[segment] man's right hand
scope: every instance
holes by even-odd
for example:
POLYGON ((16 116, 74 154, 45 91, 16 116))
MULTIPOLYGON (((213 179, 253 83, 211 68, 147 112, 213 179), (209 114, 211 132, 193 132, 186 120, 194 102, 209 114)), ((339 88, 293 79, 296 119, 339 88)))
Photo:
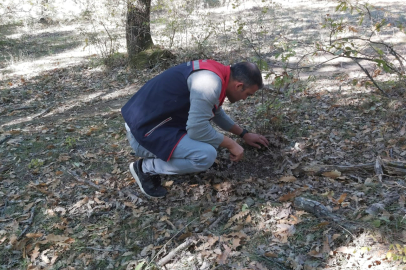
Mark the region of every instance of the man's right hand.
POLYGON ((242 146, 237 143, 237 142, 226 136, 225 135, 223 141, 220 145, 220 147, 224 147, 228 149, 230 153, 230 160, 233 161, 238 161, 242 159, 244 150, 242 146))
POLYGON ((230 160, 233 161, 238 161, 242 159, 243 158, 243 154, 244 150, 242 146, 235 142, 235 146, 234 146, 231 148, 229 148, 230 156, 230 160))

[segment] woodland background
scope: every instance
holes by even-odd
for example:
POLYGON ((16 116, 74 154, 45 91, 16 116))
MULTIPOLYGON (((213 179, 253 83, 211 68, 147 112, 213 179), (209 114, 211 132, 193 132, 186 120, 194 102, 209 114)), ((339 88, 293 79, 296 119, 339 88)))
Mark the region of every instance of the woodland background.
POLYGON ((406 216, 405 203, 406 175, 406 154, 405 3, 399 0, 341 1, 292 0, 288 1, 199 0, 183 1, 168 0, 127 2, 122 0, 45 0, 39 1, 3 0, 0 7, 0 269, 342 269, 406 269, 406 216), (186 61, 208 58, 227 64, 243 61, 256 62, 263 72, 265 87, 253 97, 236 104, 225 103, 224 108, 240 125, 265 135, 271 141, 270 148, 258 150, 245 146, 245 159, 235 164, 229 161, 227 152, 220 150, 214 167, 200 174, 162 177, 170 195, 160 200, 147 199, 139 192, 128 170, 128 164, 135 160, 126 139, 120 108, 148 80, 169 67, 186 61), (131 54, 127 49, 129 7, 138 10, 150 6, 150 20, 140 25, 149 30, 153 42, 131 54))

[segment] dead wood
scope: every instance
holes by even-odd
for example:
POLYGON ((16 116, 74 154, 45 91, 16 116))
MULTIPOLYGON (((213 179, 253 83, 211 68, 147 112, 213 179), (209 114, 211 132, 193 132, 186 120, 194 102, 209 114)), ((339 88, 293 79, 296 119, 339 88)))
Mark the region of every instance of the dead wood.
POLYGON ((31 213, 30 218, 24 223, 28 223, 27 224, 24 229, 21 233, 17 239, 18 240, 20 240, 27 232, 31 225, 32 225, 35 213, 35 210, 36 206, 33 206, 31 209, 31 213))
POLYGON ((339 222, 343 220, 342 218, 333 214, 329 209, 319 202, 305 198, 301 197, 296 197, 294 201, 295 206, 305 211, 314 215, 319 218, 326 218, 334 221, 339 222))
POLYGON ((352 165, 324 165, 320 164, 308 165, 300 166, 294 170, 295 174, 303 174, 318 176, 322 176, 324 172, 338 171, 342 173, 351 172, 356 172, 362 170, 373 172, 375 171, 377 175, 382 177, 383 172, 390 175, 406 175, 406 162, 402 161, 395 161, 384 159, 378 157, 376 161, 371 163, 352 165))
POLYGON ((0 144, 4 143, 5 142, 12 137, 11 135, 7 135, 6 137, 0 140, 0 144))
POLYGON ((371 215, 375 216, 379 214, 383 211, 385 207, 387 207, 395 202, 396 202, 399 200, 400 196, 397 192, 393 192, 391 193, 386 195, 384 200, 381 202, 372 204, 365 212, 371 215))
POLYGON ((376 159, 375 165, 374 168, 375 172, 378 177, 379 181, 382 182, 383 169, 382 168, 382 161, 380 157, 378 156, 376 159))
POLYGON ((24 106, 26 107, 22 107, 11 109, 8 111, 11 112, 21 110, 26 110, 35 109, 38 107, 36 106, 24 106))
POLYGON ((225 218, 234 210, 234 207, 230 207, 232 208, 227 209, 224 211, 222 213, 213 223, 209 225, 208 229, 211 230, 214 228, 225 218))
POLYGON ((187 238, 182 244, 178 246, 174 249, 167 255, 161 259, 158 263, 159 266, 163 266, 173 259, 178 252, 187 248, 193 244, 195 242, 191 239, 193 238, 187 238))
POLYGON ((47 108, 42 112, 32 117, 33 119, 36 118, 42 117, 44 115, 51 111, 54 106, 51 106, 47 108))
POLYGON ((361 228, 355 224, 353 224, 349 223, 349 221, 342 217, 336 215, 332 213, 329 209, 319 202, 305 198, 301 197, 296 197, 294 201, 294 205, 298 208, 303 210, 319 218, 321 218, 329 220, 348 230, 352 233, 356 232, 361 228))
POLYGON ((74 177, 75 180, 82 183, 86 184, 95 188, 99 190, 103 190, 104 189, 103 187, 96 184, 90 181, 83 179, 79 176, 73 171, 70 170, 66 170, 67 173, 74 177))

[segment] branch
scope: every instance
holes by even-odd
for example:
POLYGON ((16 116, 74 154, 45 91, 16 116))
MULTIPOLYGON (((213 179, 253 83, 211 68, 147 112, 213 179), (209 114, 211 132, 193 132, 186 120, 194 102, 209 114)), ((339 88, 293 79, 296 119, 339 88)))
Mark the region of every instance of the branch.
POLYGON ((4 143, 5 142, 12 137, 11 135, 7 135, 6 137, 1 140, 0 139, 0 144, 4 143))
POLYGON ((74 177, 74 179, 78 181, 79 182, 89 185, 99 190, 105 189, 104 188, 98 185, 93 183, 93 182, 83 179, 80 177, 74 172, 70 170, 66 170, 67 173, 74 177))
MULTIPOLYGON (((166 247, 167 244, 175 237, 186 228, 193 222, 199 218, 200 217, 197 217, 191 221, 184 227, 178 231, 175 235, 171 237, 172 238, 168 240, 167 243, 164 244, 161 248, 151 260, 151 262, 147 265, 149 266, 154 259, 158 256, 164 247, 166 247)), ((162 260, 161 258, 161 260, 160 263, 162 260)))
POLYGON ((385 91, 381 89, 377 83, 375 81, 366 68, 365 68, 359 63, 355 57, 350 57, 366 74, 375 86, 387 97, 389 97, 389 96, 385 91))
POLYGON ((36 205, 35 207, 34 205, 31 209, 31 213, 30 218, 26 221, 27 225, 26 226, 17 239, 18 240, 19 240, 25 235, 29 228, 32 224, 35 212, 36 205))
POLYGON ((186 241, 174 249, 167 255, 161 259, 158 263, 159 266, 163 266, 166 264, 175 257, 176 253, 177 253, 182 250, 187 248, 193 244, 194 242, 191 238, 187 238, 186 241))
MULTIPOLYGON (((361 169, 373 172, 376 164, 376 161, 371 163, 352 165, 325 165, 319 164, 313 165, 301 166, 295 169, 294 170, 295 174, 306 173, 304 174, 320 176, 324 174, 322 173, 333 171, 335 170, 341 172, 349 172, 356 171, 361 169)), ((391 174, 398 175, 406 175, 406 162, 399 161, 395 161, 384 159, 379 160, 384 171, 385 171, 391 174)))

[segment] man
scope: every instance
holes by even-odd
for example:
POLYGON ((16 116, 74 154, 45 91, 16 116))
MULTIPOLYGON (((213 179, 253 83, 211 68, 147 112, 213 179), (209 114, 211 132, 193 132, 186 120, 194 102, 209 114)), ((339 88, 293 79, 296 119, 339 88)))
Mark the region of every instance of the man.
POLYGON ((221 108, 226 96, 231 103, 243 100, 252 95, 263 86, 261 73, 255 64, 246 62, 238 63, 232 66, 225 66, 213 60, 195 60, 173 67, 169 69, 147 82, 122 108, 122 114, 126 123, 127 137, 136 155, 143 158, 130 164, 130 170, 142 192, 149 197, 159 198, 167 195, 167 190, 161 186, 160 174, 181 174, 198 172, 207 170, 215 161, 218 147, 226 147, 230 153, 230 160, 237 161, 242 159, 244 150, 237 142, 215 130, 210 123, 210 119, 224 130, 240 136, 247 144, 255 147, 268 146, 269 142, 265 137, 257 134, 251 133, 237 125, 221 108))

